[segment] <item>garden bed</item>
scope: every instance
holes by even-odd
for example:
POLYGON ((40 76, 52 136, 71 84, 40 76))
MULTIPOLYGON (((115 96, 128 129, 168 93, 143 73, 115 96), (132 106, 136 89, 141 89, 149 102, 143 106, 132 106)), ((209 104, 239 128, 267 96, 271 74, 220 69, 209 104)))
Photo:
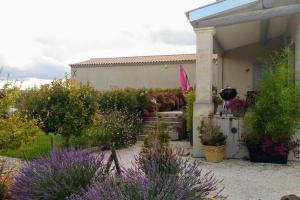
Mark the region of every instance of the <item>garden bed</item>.
MULTIPOLYGON (((241 200, 258 199, 269 200, 280 199, 283 195, 292 194, 300 195, 299 188, 300 177, 299 173, 300 167, 300 162, 290 162, 285 166, 281 165, 250 163, 249 161, 237 160, 233 159, 225 160, 222 163, 216 164, 205 162, 204 159, 196 159, 201 163, 201 167, 204 171, 208 171, 212 170, 218 177, 224 179, 224 181, 221 186, 226 188, 223 193, 229 195, 228 200, 234 200, 238 199, 241 200)), ((143 143, 140 142, 128 148, 117 150, 117 154, 121 165, 125 167, 129 167, 131 166, 135 156, 140 152, 142 144, 143 143)), ((171 142, 172 147, 182 148, 186 149, 186 152, 189 152, 191 147, 188 142, 171 142)), ((5 157, 0 157, 8 160, 12 165, 18 160, 5 157)), ((107 159, 110 153, 108 150, 105 154, 107 159)))

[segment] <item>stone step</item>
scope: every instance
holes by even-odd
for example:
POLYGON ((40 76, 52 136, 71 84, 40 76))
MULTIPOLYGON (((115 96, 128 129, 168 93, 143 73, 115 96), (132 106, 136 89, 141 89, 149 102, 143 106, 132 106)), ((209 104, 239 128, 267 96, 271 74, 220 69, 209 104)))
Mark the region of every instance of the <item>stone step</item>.
POLYGON ((147 134, 140 134, 142 135, 137 135, 137 141, 144 141, 145 137, 147 137, 147 134))
POLYGON ((148 117, 144 118, 144 122, 153 121, 160 121, 165 122, 172 121, 170 122, 174 121, 177 122, 181 122, 182 120, 182 118, 180 117, 175 117, 177 116, 173 117, 174 116, 170 117, 160 117, 154 116, 152 117, 148 117))
MULTIPOLYGON (((176 128, 170 127, 165 130, 165 131, 169 133, 178 133, 178 130, 181 128, 176 128)), ((151 128, 144 128, 143 134, 144 133, 151 133, 155 132, 155 129, 151 128)))
POLYGON ((157 112, 156 115, 160 117, 181 117, 183 116, 183 112, 181 111, 172 111, 168 112, 157 112))
MULTIPOLYGON (((178 133, 176 132, 172 132, 168 133, 170 137, 170 140, 173 141, 179 140, 178 133)), ((146 134, 138 135, 137 137, 137 141, 144 141, 144 140, 147 136, 148 134, 152 134, 150 133, 146 134)))
MULTIPOLYGON (((164 124, 168 127, 180 128, 182 127, 182 123, 180 122, 161 122, 164 124)), ((156 126, 155 122, 156 123, 157 122, 149 121, 147 123, 146 121, 143 125, 144 128, 155 128, 156 126)))
MULTIPOLYGON (((177 128, 171 128, 173 127, 169 128, 166 130, 166 132, 170 137, 171 140, 178 140, 179 138, 179 132, 177 128)), ((155 131, 152 129, 146 128, 148 129, 144 129, 144 133, 142 134, 146 135, 154 133, 155 131)))
MULTIPOLYGON (((170 137, 171 142, 172 141, 179 140, 178 133, 179 132, 169 131, 171 132, 167 132, 170 137)), ((141 135, 138 135, 137 138, 138 141, 144 141, 145 137, 148 137, 146 136, 150 134, 153 132, 147 132, 141 135)))
MULTIPOLYGON (((156 130, 153 130, 157 127, 156 122, 160 122, 166 125, 167 129, 166 131, 169 135, 172 141, 173 140, 179 140, 183 133, 182 134, 183 124, 183 112, 181 111, 172 111, 168 112, 158 112, 153 116, 148 117, 144 118, 143 126, 144 132, 145 135, 150 134, 156 130)), ((141 136, 140 138, 141 140, 145 137, 141 136)))

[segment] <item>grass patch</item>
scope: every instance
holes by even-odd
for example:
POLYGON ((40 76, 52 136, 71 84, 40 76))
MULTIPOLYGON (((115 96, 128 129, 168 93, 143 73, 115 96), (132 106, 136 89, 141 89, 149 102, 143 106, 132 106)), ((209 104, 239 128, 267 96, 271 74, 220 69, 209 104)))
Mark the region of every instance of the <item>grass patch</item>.
MULTIPOLYGON (((50 134, 46 135, 45 133, 41 132, 37 137, 33 143, 24 148, 20 149, 10 149, 2 150, 0 151, 0 155, 11 157, 19 158, 23 160, 27 160, 25 159, 31 160, 43 155, 47 154, 51 146, 51 136, 50 134)), ((63 142, 63 138, 59 135, 53 135, 54 137, 54 142, 55 146, 60 147, 62 146, 63 142)))

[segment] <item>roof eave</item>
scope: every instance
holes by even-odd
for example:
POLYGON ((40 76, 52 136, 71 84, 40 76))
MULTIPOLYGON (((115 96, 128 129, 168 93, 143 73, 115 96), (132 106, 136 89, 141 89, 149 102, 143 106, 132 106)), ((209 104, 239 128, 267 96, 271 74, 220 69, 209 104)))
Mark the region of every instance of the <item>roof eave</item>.
POLYGON ((213 16, 229 11, 236 9, 240 7, 248 5, 259 2, 259 0, 223 0, 221 1, 215 2, 211 4, 206 5, 186 12, 186 15, 188 19, 191 23, 195 21, 206 19, 213 16))
POLYGON ((188 60, 184 60, 180 61, 181 60, 175 61, 163 61, 151 62, 147 62, 129 63, 104 63, 106 64, 99 63, 81 64, 72 64, 68 65, 72 68, 89 67, 103 67, 120 66, 133 66, 150 65, 168 64, 185 63, 191 63, 196 62, 196 59, 192 59, 188 60))

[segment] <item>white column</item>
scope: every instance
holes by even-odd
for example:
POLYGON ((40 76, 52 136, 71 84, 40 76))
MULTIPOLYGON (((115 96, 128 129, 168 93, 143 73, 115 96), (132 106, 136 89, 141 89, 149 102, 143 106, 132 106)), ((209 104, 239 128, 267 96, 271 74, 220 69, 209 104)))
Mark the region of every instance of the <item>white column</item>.
POLYGON ((213 39, 215 32, 215 28, 211 27, 212 28, 207 28, 195 29, 196 36, 197 40, 196 63, 196 100, 194 104, 193 123, 193 157, 201 157, 201 146, 200 142, 199 135, 197 128, 200 124, 201 118, 209 116, 209 114, 213 112, 212 94, 213 74, 213 69, 214 65, 213 60, 213 39))

